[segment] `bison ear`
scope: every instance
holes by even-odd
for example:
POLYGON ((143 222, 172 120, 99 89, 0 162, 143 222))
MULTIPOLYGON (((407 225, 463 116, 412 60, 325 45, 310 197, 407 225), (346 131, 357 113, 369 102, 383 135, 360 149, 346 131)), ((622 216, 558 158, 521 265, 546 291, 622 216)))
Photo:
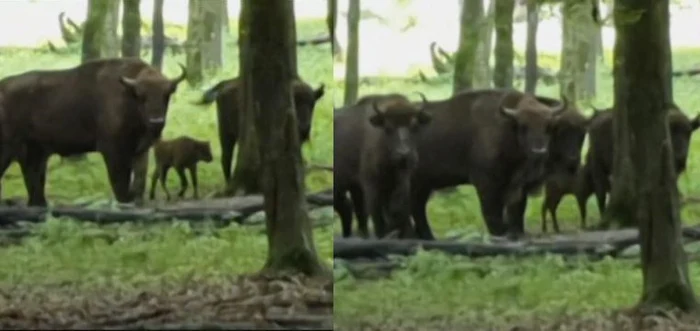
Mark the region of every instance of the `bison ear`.
POLYGON ((320 99, 325 93, 325 85, 323 84, 321 84, 319 88, 314 91, 314 98, 316 101, 320 99))
POLYGON ((384 124, 384 117, 382 113, 377 112, 370 116, 369 121, 372 126, 378 127, 382 127, 384 124))
POLYGON ((691 122, 691 127, 693 131, 694 131, 700 127, 700 114, 698 114, 691 122))

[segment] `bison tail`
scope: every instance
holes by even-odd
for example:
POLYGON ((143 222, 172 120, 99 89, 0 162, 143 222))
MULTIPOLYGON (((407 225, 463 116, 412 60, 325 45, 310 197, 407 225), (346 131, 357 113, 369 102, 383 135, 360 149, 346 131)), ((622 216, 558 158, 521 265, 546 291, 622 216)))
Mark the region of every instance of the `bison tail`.
POLYGON ((228 82, 225 80, 218 83, 214 86, 205 91, 201 99, 197 104, 202 105, 207 105, 213 103, 218 97, 222 89, 225 85, 228 82))

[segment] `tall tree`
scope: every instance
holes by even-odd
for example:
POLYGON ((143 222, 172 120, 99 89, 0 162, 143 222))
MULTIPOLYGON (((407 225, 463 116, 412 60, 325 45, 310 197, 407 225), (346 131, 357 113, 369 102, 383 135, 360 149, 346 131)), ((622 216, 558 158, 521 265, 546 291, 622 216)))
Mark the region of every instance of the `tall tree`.
POLYGON ((539 8, 537 0, 526 0, 527 20, 527 26, 526 49, 525 56, 526 60, 525 71, 525 92, 535 94, 538 78, 537 41, 537 34, 539 19, 539 8))
POLYGON ((459 43, 455 58, 455 65, 453 83, 453 93, 457 93, 465 89, 469 89, 474 87, 474 73, 476 69, 478 45, 480 41, 482 22, 484 15, 483 1, 463 1, 462 5, 460 23, 459 43))
POLYGON ((224 24, 223 6, 224 0, 207 0, 202 1, 203 31, 201 49, 202 66, 205 71, 215 72, 221 69, 223 65, 223 30, 224 24))
POLYGON ((487 88, 491 87, 492 75, 490 64, 491 54, 493 50, 494 21, 496 0, 490 0, 489 5, 480 25, 480 40, 478 48, 477 46, 476 68, 474 75, 474 88, 487 88))
POLYGON ((123 0, 122 31, 122 44, 121 49, 122 57, 140 57, 141 34, 141 23, 140 4, 140 0, 123 0))
POLYGON ((162 68, 163 59, 165 48, 164 22, 163 17, 163 12, 164 0, 154 0, 154 3, 152 19, 152 55, 151 64, 158 69, 162 68))
POLYGON ((339 45, 336 34, 337 10, 337 0, 327 0, 328 9, 326 20, 327 27, 332 44, 332 53, 334 57, 338 57, 342 56, 342 52, 339 47, 339 45))
POLYGON ((618 186, 626 187, 627 195, 621 196, 617 190, 617 200, 622 202, 614 206, 612 201, 606 212, 615 209, 614 218, 627 219, 626 223, 635 223, 639 225, 642 256, 643 292, 640 302, 640 308, 679 308, 685 311, 696 310, 698 306, 690 281, 687 265, 687 258, 682 245, 679 194, 675 178, 667 119, 668 109, 673 103, 669 79, 658 79, 670 75, 669 0, 615 0, 615 24, 617 35, 614 52, 614 131, 616 154, 613 165, 613 196, 618 186))
POLYGON ((105 23, 109 8, 109 1, 93 0, 88 0, 87 13, 87 17, 83 34, 82 53, 81 62, 84 62, 100 58, 102 55, 102 45, 103 43, 105 23))
POLYGON ((286 0, 244 0, 242 5, 250 8, 243 10, 248 16, 247 25, 243 30, 247 31, 249 47, 246 56, 240 59, 242 71, 244 104, 248 112, 254 112, 258 129, 259 151, 262 158, 262 178, 268 239, 269 243, 268 255, 264 271, 296 271, 311 275, 327 274, 328 269, 322 264, 317 255, 313 239, 312 229, 306 209, 304 179, 300 145, 292 96, 292 82, 296 75, 292 53, 296 52, 296 39, 291 37, 287 30, 294 20, 293 2, 286 0))
POLYGON ((495 51, 495 63, 493 81, 495 87, 505 88, 509 88, 513 86, 513 61, 514 57, 513 36, 513 17, 515 6, 515 0, 492 0, 496 2, 495 15, 496 42, 495 51))
POLYGON ((104 35, 102 46, 102 57, 118 57, 120 53, 120 42, 118 34, 119 18, 119 12, 121 1, 115 0, 107 1, 108 5, 108 12, 105 18, 104 24, 105 24, 103 31, 104 35))
POLYGON ((203 80, 204 76, 203 72, 204 68, 203 60, 204 54, 203 50, 206 36, 205 9, 207 0, 189 0, 188 13, 186 59, 186 65, 188 69, 188 74, 187 81, 190 86, 195 86, 200 84, 203 80))
POLYGON ((359 32, 360 10, 360 0, 348 0, 348 14, 347 18, 348 30, 348 41, 346 58, 345 79, 345 87, 344 104, 347 105, 353 104, 357 99, 359 86, 359 32))
POLYGON ((591 0, 568 0, 562 2, 562 33, 563 39, 562 46, 560 70, 560 89, 561 95, 565 96, 570 102, 575 103, 581 99, 590 97, 585 89, 585 77, 586 67, 588 60, 588 53, 591 41, 590 35, 593 31, 593 20, 591 15, 592 9, 591 0))

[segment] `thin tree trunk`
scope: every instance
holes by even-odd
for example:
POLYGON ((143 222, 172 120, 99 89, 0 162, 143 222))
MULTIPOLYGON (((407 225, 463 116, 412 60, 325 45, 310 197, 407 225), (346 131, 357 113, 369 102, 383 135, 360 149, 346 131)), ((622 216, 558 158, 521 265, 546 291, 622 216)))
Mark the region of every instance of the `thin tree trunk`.
POLYGON ((590 0, 569 0, 562 3, 562 33, 563 37, 560 70, 560 94, 566 97, 572 104, 576 104, 581 98, 585 98, 586 94, 584 88, 586 65, 591 39, 588 33, 593 22, 591 15, 592 8, 590 0))
POLYGON ((346 60, 345 81, 345 87, 344 104, 347 105, 353 104, 357 99, 359 86, 359 33, 360 7, 360 0, 349 0, 348 14, 347 18, 348 28, 348 40, 346 60))
POLYGON ((332 43, 332 52, 333 56, 337 58, 342 57, 342 52, 339 46, 338 40, 336 34, 337 10, 337 0, 327 0, 328 7, 328 11, 326 21, 327 26, 332 43))
POLYGON ((151 64, 158 69, 162 69, 163 60, 165 48, 164 22, 163 17, 163 12, 164 0, 154 0, 154 4, 152 20, 152 53, 151 64))
POLYGON ((121 49, 122 57, 140 57, 141 35, 140 36, 141 25, 140 4, 140 0, 124 0, 123 3, 122 32, 122 47, 121 49))
POLYGON ((592 24, 591 27, 592 30, 590 34, 591 41, 589 49, 587 53, 586 67, 585 76, 585 86, 584 90, 586 91, 589 98, 595 98, 597 91, 597 68, 599 48, 598 37, 600 36, 599 31, 600 27, 596 24, 592 24))
POLYGON ((186 65, 188 69, 188 74, 187 81, 190 86, 196 86, 202 83, 204 76, 203 72, 204 68, 203 58, 206 50, 204 48, 206 31, 205 24, 204 0, 189 0, 188 13, 188 17, 186 49, 186 65))
POLYGON ((108 1, 108 12, 105 18, 105 24, 103 32, 104 36, 102 46, 102 56, 106 58, 111 58, 118 57, 120 53, 120 40, 117 32, 119 23, 119 12, 121 1, 117 0, 108 1))
POLYGON ((202 59, 202 66, 205 72, 209 72, 214 73, 222 68, 223 64, 223 44, 222 46, 223 39, 222 32, 223 22, 221 8, 222 10, 222 0, 206 0, 201 2, 203 23, 202 26, 203 32, 202 36, 203 38, 200 52, 202 59))
POLYGON ((525 58, 526 56, 525 75, 525 92, 534 94, 536 90, 539 74, 538 76, 537 42, 537 33, 539 20, 538 16, 539 7, 536 0, 528 0, 526 5, 527 7, 527 30, 526 51, 525 58))
MULTIPOLYGON (((490 71, 490 59, 492 54, 493 48, 493 44, 495 25, 495 16, 496 0, 489 0, 489 5, 485 17, 486 20, 484 28, 485 32, 482 34, 485 36, 483 49, 482 50, 485 61, 490 71)), ((486 74, 490 78, 491 74, 490 72, 486 74)))
MULTIPOLYGON (((239 100, 240 118, 238 130, 239 134, 239 141, 234 170, 230 179, 224 191, 224 195, 229 196, 237 196, 249 194, 256 194, 262 192, 261 183, 261 160, 259 150, 259 141, 253 112, 246 109, 245 100, 252 100, 252 93, 251 89, 243 89, 239 94, 239 100)), ((249 26, 251 5, 248 1, 259 1, 257 0, 242 0, 239 15, 238 26, 239 68, 249 68, 252 54, 250 48, 249 41, 250 33, 249 26)))
POLYGON ((247 111, 256 113, 260 153, 262 157, 262 177, 268 240, 269 244, 268 255, 264 270, 274 272, 288 271, 299 272, 312 276, 327 275, 329 270, 323 265, 317 255, 314 243, 312 228, 307 213, 305 198, 304 176, 300 145, 292 96, 292 80, 297 76, 292 54, 296 51, 296 38, 289 38, 288 29, 294 19, 293 2, 286 0, 243 0, 244 6, 248 6, 250 36, 248 41, 250 45, 249 54, 245 62, 241 63, 243 83, 244 95, 251 98, 244 101, 247 111))
POLYGON ((477 50, 476 62, 473 80, 473 88, 490 88, 492 79, 491 74, 490 61, 491 53, 493 49, 493 39, 495 4, 495 0, 490 0, 488 12, 484 14, 479 25, 479 36, 480 41, 477 50))
POLYGON ((668 76, 670 71, 669 4, 669 0, 616 0, 616 21, 617 38, 615 46, 614 123, 614 134, 616 141, 616 154, 622 155, 613 166, 614 186, 618 186, 618 180, 624 181, 623 185, 631 188, 630 195, 618 198, 627 202, 617 206, 616 218, 629 218, 625 223, 638 223, 640 232, 643 291, 639 307, 643 313, 649 308, 679 308, 687 312, 696 311, 698 306, 689 277, 687 258, 682 245, 679 195, 672 163, 672 152, 667 121, 668 108, 673 102, 669 80, 658 78, 668 76), (636 16, 635 12, 640 17, 633 21, 621 19, 625 17, 636 16), (618 160, 627 159, 623 164, 618 160))
POLYGON ((513 16, 515 5, 515 0, 494 0, 496 3, 495 16, 496 34, 495 61, 493 81, 495 87, 504 88, 511 88, 513 85, 513 65, 514 51, 512 33, 513 35, 513 16))
POLYGON ((455 65, 453 81, 453 95, 463 90, 474 88, 474 74, 476 70, 478 46, 480 41, 482 23, 483 21, 483 1, 467 1, 462 4, 460 24, 460 36, 458 49, 455 56, 455 65))
POLYGON ((88 0, 87 16, 83 37, 81 62, 102 58, 102 47, 104 35, 104 31, 105 23, 109 8, 109 1, 93 0, 88 0))

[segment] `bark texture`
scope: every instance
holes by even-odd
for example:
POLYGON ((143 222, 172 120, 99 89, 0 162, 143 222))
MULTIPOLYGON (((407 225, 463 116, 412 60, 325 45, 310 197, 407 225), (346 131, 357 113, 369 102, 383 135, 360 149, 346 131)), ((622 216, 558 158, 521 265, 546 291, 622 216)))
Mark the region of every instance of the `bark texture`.
POLYGON ((669 0, 615 0, 615 23, 617 38, 615 46, 614 89, 614 129, 616 156, 613 166, 613 195, 617 196, 615 206, 612 201, 607 211, 615 211, 614 218, 639 225, 642 256, 643 292, 639 308, 679 308, 685 311, 697 310, 697 304, 688 274, 686 255, 682 246, 679 197, 672 160, 672 152, 666 118, 669 107, 673 102, 668 76, 671 71, 669 27, 668 21, 669 9, 669 0), (625 187, 626 195, 619 195, 623 191, 614 187, 625 187))
POLYGON ((202 2, 203 27, 203 38, 201 46, 202 64, 204 71, 213 73, 221 69, 223 65, 223 23, 222 0, 206 0, 202 2))
POLYGON ((140 36, 141 26, 140 0, 123 0, 122 32, 122 38, 121 51, 122 57, 140 57, 141 34, 140 36))
POLYGON ((344 105, 348 105, 352 104, 358 99, 359 80, 359 31, 360 9, 360 0, 348 0, 348 15, 347 19, 348 29, 348 41, 346 58, 345 81, 344 105))
POLYGON ((205 0, 189 0, 186 51, 186 66, 188 69, 187 81, 190 86, 196 86, 202 83, 204 76, 203 74, 204 68, 203 60, 204 56, 204 47, 206 35, 205 12, 205 0))
POLYGON ((470 89, 474 87, 474 74, 476 70, 478 49, 481 35, 481 29, 484 16, 483 1, 464 1, 462 5, 460 20, 460 28, 458 49, 455 56, 455 65, 453 81, 453 94, 461 91, 465 89, 470 89))
POLYGON ((105 1, 108 3, 107 7, 108 12, 105 18, 103 32, 104 34, 102 46, 102 57, 118 57, 120 53, 120 40, 118 35, 119 17, 119 12, 121 1, 117 0, 105 1))
POLYGON ((324 274, 328 271, 321 263, 316 253, 311 225, 307 214, 302 159, 292 95, 292 82, 296 75, 292 53, 296 52, 296 41, 287 30, 294 20, 293 2, 286 0, 244 0, 243 4, 250 8, 244 11, 248 15, 249 47, 245 60, 241 62, 245 107, 255 115, 259 141, 259 152, 262 158, 262 178, 269 250, 264 270, 273 272, 286 271, 300 272, 310 275, 324 274))
POLYGON ((539 7, 536 0, 527 0, 527 23, 526 52, 525 56, 526 60, 525 71, 525 92, 530 93, 535 93, 537 85, 538 77, 537 41, 537 34, 539 19, 539 7))
POLYGON ((163 12, 164 0, 154 0, 154 4, 152 20, 153 21, 152 30, 152 53, 151 64, 158 69, 162 69, 163 58, 165 49, 165 40, 164 29, 163 12))
POLYGON ((509 88, 513 86, 513 63, 514 57, 513 36, 513 17, 515 5, 515 0, 494 0, 496 4, 495 11, 495 27, 496 31, 495 62, 493 77, 493 82, 495 87, 504 88, 509 88))
POLYGON ((590 36, 594 32, 593 19, 591 15, 592 8, 590 0, 567 0, 562 2, 562 33, 563 37, 560 70, 560 93, 574 104, 581 99, 590 97, 585 89, 585 76, 588 59, 588 53, 592 39, 590 36))
POLYGON ((92 0, 88 0, 87 18, 83 35, 82 51, 81 62, 85 62, 90 60, 99 59, 102 55, 102 45, 104 36, 104 32, 105 23, 109 8, 109 1, 92 0))

